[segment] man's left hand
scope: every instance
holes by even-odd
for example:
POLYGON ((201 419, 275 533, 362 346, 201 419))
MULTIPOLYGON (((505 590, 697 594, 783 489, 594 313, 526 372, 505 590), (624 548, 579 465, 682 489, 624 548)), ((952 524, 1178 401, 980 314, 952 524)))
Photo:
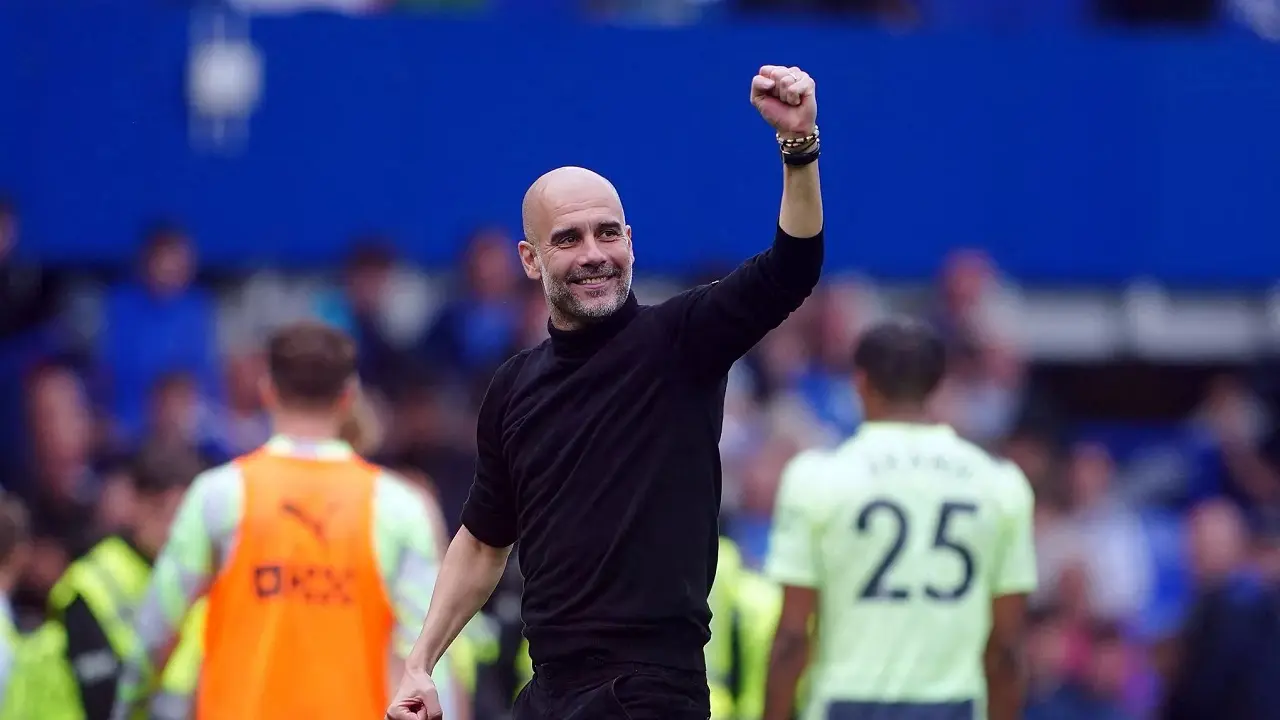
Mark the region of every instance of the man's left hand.
POLYGON ((796 67, 766 65, 760 68, 751 85, 751 101, 766 121, 784 138, 796 138, 805 137, 813 133, 816 123, 817 106, 816 101, 816 84, 808 74, 796 67))

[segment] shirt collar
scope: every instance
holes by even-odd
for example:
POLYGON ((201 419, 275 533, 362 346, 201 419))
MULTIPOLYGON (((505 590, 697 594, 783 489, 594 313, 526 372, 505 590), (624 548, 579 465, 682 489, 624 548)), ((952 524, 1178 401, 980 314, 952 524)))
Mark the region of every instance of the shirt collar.
POLYGON ((335 439, 296 438, 282 435, 275 435, 265 444, 264 449, 270 454, 305 459, 329 461, 339 461, 346 460, 354 456, 354 451, 349 444, 341 440, 335 439))
POLYGON ((911 422, 899 421, 875 421, 865 420, 858 428, 858 433, 878 433, 887 431, 936 433, 946 435, 954 435, 954 430, 950 425, 939 423, 911 422))
POLYGON ((639 305, 634 292, 630 292, 624 304, 610 315, 576 330, 561 330, 553 326, 548 318, 548 332, 554 352, 558 355, 573 357, 584 357, 592 355, 630 323, 638 313, 639 305))

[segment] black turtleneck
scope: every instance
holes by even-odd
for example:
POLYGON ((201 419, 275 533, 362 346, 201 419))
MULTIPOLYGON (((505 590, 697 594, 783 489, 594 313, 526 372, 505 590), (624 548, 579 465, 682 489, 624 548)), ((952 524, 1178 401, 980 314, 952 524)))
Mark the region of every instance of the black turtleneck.
POLYGON ((704 668, 703 647, 709 637, 708 593, 715 573, 721 481, 719 448, 726 379, 730 366, 800 305, 818 282, 823 254, 822 238, 794 239, 779 230, 773 247, 747 261, 722 281, 694 288, 653 307, 638 304, 633 294, 615 314, 580 331, 551 330, 549 340, 510 359, 496 372, 479 413, 477 473, 461 521, 479 541, 499 548, 519 542, 517 555, 525 580, 522 613, 533 661, 641 662, 699 671, 704 668))

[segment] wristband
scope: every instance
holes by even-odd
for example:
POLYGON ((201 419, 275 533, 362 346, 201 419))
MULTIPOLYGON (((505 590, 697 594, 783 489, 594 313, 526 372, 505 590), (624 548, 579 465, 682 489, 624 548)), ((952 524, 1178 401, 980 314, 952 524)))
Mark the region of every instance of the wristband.
POLYGON ((816 161, 820 155, 820 146, 816 145, 801 153, 789 153, 784 150, 781 154, 783 161, 787 166, 796 167, 801 167, 806 166, 816 161))

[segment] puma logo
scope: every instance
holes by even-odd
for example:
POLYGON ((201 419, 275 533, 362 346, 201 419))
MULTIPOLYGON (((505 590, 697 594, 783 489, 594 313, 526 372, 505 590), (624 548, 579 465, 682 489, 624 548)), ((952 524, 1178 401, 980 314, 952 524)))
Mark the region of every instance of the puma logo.
POLYGON ((322 543, 326 543, 326 536, 324 523, 320 520, 312 516, 299 506, 291 502, 285 501, 280 508, 282 512, 298 521, 322 543))

